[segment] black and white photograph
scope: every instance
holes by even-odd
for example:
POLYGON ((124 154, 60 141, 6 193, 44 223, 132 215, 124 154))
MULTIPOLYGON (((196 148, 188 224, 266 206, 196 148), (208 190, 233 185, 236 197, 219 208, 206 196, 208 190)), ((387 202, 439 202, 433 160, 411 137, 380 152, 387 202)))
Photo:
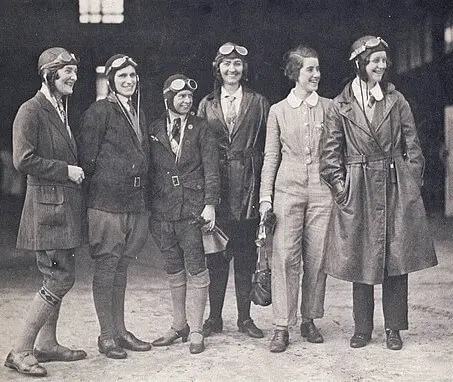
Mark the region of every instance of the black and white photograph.
POLYGON ((5 0, 0 6, 0 65, 3 81, 0 112, 0 317, 0 381, 268 382, 281 381, 346 382, 453 382, 453 1, 441 0, 5 0))

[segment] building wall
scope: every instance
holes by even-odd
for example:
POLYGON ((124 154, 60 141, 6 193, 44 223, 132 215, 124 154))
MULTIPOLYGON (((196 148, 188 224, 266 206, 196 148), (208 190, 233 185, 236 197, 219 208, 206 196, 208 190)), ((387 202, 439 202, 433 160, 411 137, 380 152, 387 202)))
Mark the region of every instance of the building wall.
MULTIPOLYGON (((139 62, 143 107, 150 121, 163 111, 161 93, 163 80, 172 73, 183 72, 198 81, 199 87, 195 95, 195 104, 211 90, 213 81, 211 69, 216 50, 221 43, 229 40, 245 45, 249 49, 250 85, 263 94, 273 103, 285 97, 291 85, 282 75, 283 54, 298 43, 305 43, 315 48, 320 56, 322 78, 319 93, 330 98, 338 94, 351 72, 347 61, 351 43, 362 34, 382 35, 394 50, 398 36, 398 25, 411 15, 426 11, 415 1, 407 0, 403 2, 358 0, 247 0, 125 0, 124 24, 114 25, 80 24, 78 20, 78 1, 54 0, 11 0, 1 8, 0 17, 3 32, 0 36, 0 66, 4 72, 3 79, 6 90, 0 96, 0 150, 11 150, 11 125, 20 104, 33 95, 40 86, 35 66, 40 52, 51 46, 64 46, 80 57, 79 79, 70 102, 70 126, 76 131, 80 116, 95 98, 95 67, 101 65, 114 53, 127 53, 139 62)), ((420 117, 422 142, 429 159, 435 156, 432 139, 441 139, 441 114, 438 99, 445 86, 442 82, 442 72, 432 73, 424 70, 404 76, 392 76, 395 82, 415 106, 417 113, 424 107, 420 117), (428 106, 420 101, 426 96, 422 89, 428 89, 431 102, 428 106)), ((428 190, 431 183, 441 188, 441 179, 427 166, 428 190)), ((434 5, 442 1, 433 0, 434 5)))

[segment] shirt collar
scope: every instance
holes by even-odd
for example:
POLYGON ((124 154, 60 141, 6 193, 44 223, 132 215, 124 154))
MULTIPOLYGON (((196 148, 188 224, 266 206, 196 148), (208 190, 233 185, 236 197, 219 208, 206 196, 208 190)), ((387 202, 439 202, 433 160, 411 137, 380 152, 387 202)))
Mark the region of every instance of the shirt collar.
POLYGON ((295 93, 295 89, 293 88, 287 97, 288 102, 292 108, 296 108, 298 107, 304 102, 310 107, 313 107, 317 105, 319 97, 316 91, 314 91, 304 100, 298 97, 295 93))
POLYGON ((363 99, 365 103, 368 103, 369 96, 372 94, 376 101, 381 101, 384 96, 381 88, 379 82, 371 89, 367 92, 368 86, 367 88, 367 83, 357 77, 352 81, 352 87, 353 93, 360 105, 362 101, 362 93, 363 95, 363 99))
POLYGON ((127 97, 125 97, 125 96, 118 93, 116 93, 116 95, 119 101, 129 110, 129 106, 128 101, 131 99, 127 97))
POLYGON ((180 118, 181 120, 181 125, 182 127, 187 118, 187 114, 185 115, 181 115, 176 113, 171 110, 168 110, 170 118, 170 124, 171 126, 176 118, 180 118))
POLYGON ((231 94, 228 93, 222 85, 221 90, 221 99, 231 96, 235 97, 237 99, 241 99, 243 95, 243 91, 242 86, 239 86, 235 93, 231 94))

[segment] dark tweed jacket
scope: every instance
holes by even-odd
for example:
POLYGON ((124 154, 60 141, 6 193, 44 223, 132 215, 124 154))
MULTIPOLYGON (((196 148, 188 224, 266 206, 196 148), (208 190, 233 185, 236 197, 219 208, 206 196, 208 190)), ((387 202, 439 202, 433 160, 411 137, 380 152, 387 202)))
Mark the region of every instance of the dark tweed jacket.
POLYGON ((77 165, 77 150, 74 138, 71 138, 53 105, 47 100, 43 93, 38 91, 36 95, 21 106, 13 123, 13 158, 14 166, 21 172, 27 175, 27 190, 17 240, 17 247, 22 249, 37 250, 70 249, 79 246, 86 238, 82 225, 84 208, 82 191, 81 187, 68 179, 68 165, 77 165))
POLYGON ((110 95, 105 99, 99 100, 92 104, 82 117, 79 134, 77 138, 79 150, 80 163, 87 176, 87 206, 109 212, 146 212, 145 189, 147 183, 149 148, 145 133, 145 120, 144 115, 140 113, 140 124, 144 138, 142 143, 140 143, 133 128, 128 122, 115 98, 110 95))

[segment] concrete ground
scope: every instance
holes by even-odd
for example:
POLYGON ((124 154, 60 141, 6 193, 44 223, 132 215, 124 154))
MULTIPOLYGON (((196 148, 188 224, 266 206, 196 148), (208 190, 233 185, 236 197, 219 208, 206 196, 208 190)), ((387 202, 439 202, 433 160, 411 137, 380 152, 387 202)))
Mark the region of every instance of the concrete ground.
MULTIPOLYGON (((56 362, 44 364, 49 374, 43 381, 248 381, 432 381, 453 381, 453 221, 434 215, 430 217, 440 266, 410 275, 409 304, 410 330, 402 333, 404 344, 402 351, 391 351, 385 348, 385 336, 382 326, 380 287, 376 287, 376 303, 375 326, 372 342, 364 349, 350 349, 349 339, 353 331, 351 291, 351 284, 329 278, 325 306, 325 318, 316 321, 326 341, 322 344, 311 344, 301 338, 296 327, 290 333, 290 345, 285 353, 271 354, 268 349, 272 333, 272 308, 252 306, 252 314, 255 321, 265 332, 265 339, 251 339, 238 332, 236 325, 236 310, 233 283, 230 277, 224 312, 225 331, 206 339, 206 351, 198 355, 191 355, 187 345, 177 341, 174 345, 164 348, 156 348, 144 353, 130 352, 126 360, 111 360, 98 353, 96 341, 99 330, 91 293, 92 263, 85 247, 78 252, 77 283, 64 300, 60 316, 58 333, 59 341, 66 346, 85 349, 89 355, 87 359, 71 363, 56 362)), ((33 255, 15 250, 14 245, 21 201, 4 199, 0 202, 0 310, 1 326, 0 359, 5 358, 13 343, 32 296, 40 286, 40 277, 35 265, 33 255)), ((126 304, 126 324, 141 339, 153 340, 171 325, 171 304, 168 287, 161 267, 162 259, 151 240, 137 262, 130 268, 126 304)), ((32 379, 0 366, 0 381, 29 381, 32 379)))

